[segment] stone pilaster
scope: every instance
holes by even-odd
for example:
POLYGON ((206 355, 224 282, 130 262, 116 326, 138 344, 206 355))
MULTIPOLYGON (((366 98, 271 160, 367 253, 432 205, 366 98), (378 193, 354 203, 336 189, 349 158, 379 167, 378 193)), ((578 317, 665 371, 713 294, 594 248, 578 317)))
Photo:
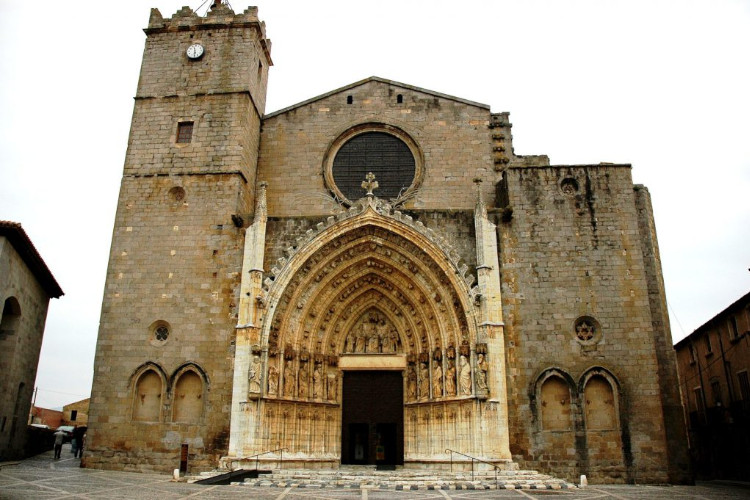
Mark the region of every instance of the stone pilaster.
POLYGON ((247 454, 253 447, 254 440, 252 438, 259 416, 259 401, 262 385, 265 379, 257 368, 251 372, 254 356, 261 356, 260 347, 260 326, 263 304, 261 299, 262 291, 263 265, 267 216, 266 205, 266 182, 261 182, 258 188, 254 218, 245 235, 245 241, 237 327, 236 333, 229 452, 230 457, 240 457, 247 454), (260 382, 254 389, 251 378, 260 382))
POLYGON ((498 246, 495 225, 488 219, 486 207, 481 197, 481 189, 478 189, 478 196, 475 212, 475 226, 477 257, 477 276, 480 293, 477 298, 479 314, 479 324, 477 340, 478 345, 486 344, 479 350, 486 350, 484 364, 478 361, 480 352, 476 356, 475 372, 478 376, 483 364, 487 367, 486 378, 487 389, 477 387, 477 395, 481 397, 486 395, 488 404, 494 411, 488 413, 496 417, 494 428, 488 424, 485 444, 494 443, 489 447, 485 446, 486 455, 495 458, 510 459, 508 414, 504 336, 504 326, 502 312, 500 277, 498 262, 498 246))

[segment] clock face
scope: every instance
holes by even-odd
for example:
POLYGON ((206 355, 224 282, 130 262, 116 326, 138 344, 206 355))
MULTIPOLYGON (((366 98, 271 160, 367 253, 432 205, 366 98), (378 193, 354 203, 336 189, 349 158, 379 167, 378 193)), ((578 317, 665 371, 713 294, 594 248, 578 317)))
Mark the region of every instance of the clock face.
POLYGON ((200 44, 195 43, 189 46, 186 53, 187 53, 188 58, 193 59, 198 59, 203 55, 204 51, 204 47, 200 44))

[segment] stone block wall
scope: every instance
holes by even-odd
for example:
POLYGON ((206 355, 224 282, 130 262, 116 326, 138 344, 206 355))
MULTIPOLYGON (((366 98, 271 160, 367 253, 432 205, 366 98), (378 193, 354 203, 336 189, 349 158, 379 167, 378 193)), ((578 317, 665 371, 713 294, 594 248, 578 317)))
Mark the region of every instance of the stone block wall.
POLYGON ((413 138, 418 144, 424 159, 424 176, 416 196, 403 206, 407 209, 434 210, 472 210, 477 199, 473 181, 477 177, 485 179, 486 198, 491 195, 494 178, 489 124, 490 114, 487 106, 429 93, 422 90, 378 79, 371 80, 335 91, 292 108, 268 115, 264 120, 261 140, 258 179, 268 182, 268 213, 270 217, 324 216, 334 213, 339 206, 331 199, 322 174, 327 153, 338 137, 355 126, 366 128, 368 123, 385 124, 398 128, 413 138), (402 95, 402 102, 398 103, 398 95, 402 95))
POLYGON ((233 225, 231 218, 237 202, 237 194, 246 188, 242 178, 236 175, 143 177, 126 176, 122 183, 119 207, 116 218, 98 340, 89 422, 89 452, 84 460, 87 466, 169 471, 177 467, 180 443, 189 442, 194 465, 212 466, 226 449, 231 399, 232 374, 225 368, 232 365, 244 232, 233 225), (188 367, 201 376, 204 389, 202 415, 191 425, 174 421, 177 376, 188 367), (163 377, 160 412, 154 420, 139 422, 133 419, 137 397, 137 385, 146 365, 163 377), (169 333, 165 340, 158 339, 156 329, 164 325, 169 333))
POLYGON ((169 18, 164 19, 158 9, 152 9, 148 28, 144 30, 147 36, 137 93, 138 98, 190 95, 223 94, 230 92, 243 92, 251 95, 259 116, 264 113, 268 70, 272 63, 270 57, 270 40, 266 39, 264 23, 259 21, 256 7, 249 8, 244 12, 236 15, 224 4, 218 8, 211 9, 206 17, 199 16, 186 6, 169 18), (187 61, 186 50, 193 43, 200 43, 206 49, 200 60, 187 61))
POLYGON ((125 167, 125 175, 173 175, 227 173, 240 173, 254 190, 258 140, 257 130, 261 121, 253 111, 251 99, 243 93, 218 96, 194 96, 136 99, 125 167), (176 142, 178 123, 187 121, 193 122, 192 142, 183 144, 176 142))
POLYGON ((642 252, 638 217, 629 165, 593 165, 532 168, 513 168, 506 170, 509 204, 514 208, 511 221, 498 224, 508 359, 509 401, 519 402, 511 407, 512 454, 524 465, 549 464, 551 471, 573 480, 579 474, 614 483, 632 480, 666 481, 667 453, 653 322, 649 302, 648 275, 642 252), (571 456, 571 446, 559 447, 556 438, 542 428, 540 414, 545 410, 536 399, 536 388, 542 374, 553 369, 570 385, 572 416, 569 433, 574 436, 575 453, 571 456), (590 375, 605 377, 612 388, 622 449, 606 446, 607 438, 587 430, 585 386, 590 375), (587 318, 591 328, 576 329, 581 318, 587 318))
POLYGON ((84 457, 85 466, 131 470, 172 470, 179 465, 180 444, 188 443, 192 470, 212 469, 228 448, 233 364, 244 241, 243 216, 253 211, 261 115, 263 114, 271 45, 253 7, 237 15, 224 3, 201 18, 186 6, 170 18, 163 18, 157 9, 151 11, 116 217, 102 309, 89 418, 88 449, 84 457), (201 43, 206 50, 199 59, 188 59, 186 49, 193 43, 201 43), (189 140, 177 142, 180 122, 193 122, 189 140))

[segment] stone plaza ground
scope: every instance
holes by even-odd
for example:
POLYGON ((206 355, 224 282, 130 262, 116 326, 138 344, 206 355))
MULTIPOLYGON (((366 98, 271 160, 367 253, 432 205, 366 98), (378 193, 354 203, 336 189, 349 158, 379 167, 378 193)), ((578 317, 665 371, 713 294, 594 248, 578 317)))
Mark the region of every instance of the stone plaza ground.
POLYGON ((424 500, 479 499, 533 499, 558 498, 567 500, 602 499, 633 500, 640 499, 750 499, 750 484, 707 482, 691 486, 613 485, 595 485, 569 490, 426 490, 404 491, 372 489, 331 488, 267 487, 241 485, 213 486, 175 482, 168 475, 131 473, 79 468, 80 460, 72 457, 70 446, 65 444, 61 460, 54 460, 52 450, 24 461, 0 463, 0 499, 147 499, 172 500, 192 498, 201 499, 232 499, 243 498, 263 500, 329 499, 340 500, 356 499, 371 500, 417 499, 424 500))

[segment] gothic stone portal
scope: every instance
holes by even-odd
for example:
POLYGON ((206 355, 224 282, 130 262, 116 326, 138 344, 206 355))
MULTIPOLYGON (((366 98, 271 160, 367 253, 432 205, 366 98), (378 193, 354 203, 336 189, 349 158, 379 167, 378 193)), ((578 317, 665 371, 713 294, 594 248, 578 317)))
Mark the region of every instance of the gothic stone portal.
POLYGON ((472 296, 471 283, 447 251, 399 215, 379 205, 378 199, 368 199, 348 212, 346 217, 322 227, 266 278, 266 288, 246 295, 263 298, 248 304, 247 325, 238 328, 229 458, 240 458, 284 447, 284 459, 324 463, 405 463, 444 459, 446 447, 493 460, 507 459, 507 419, 504 407, 502 332, 491 327, 472 296), (381 389, 389 391, 387 398, 370 392, 381 389), (366 409, 371 401, 379 401, 378 406, 366 409))

